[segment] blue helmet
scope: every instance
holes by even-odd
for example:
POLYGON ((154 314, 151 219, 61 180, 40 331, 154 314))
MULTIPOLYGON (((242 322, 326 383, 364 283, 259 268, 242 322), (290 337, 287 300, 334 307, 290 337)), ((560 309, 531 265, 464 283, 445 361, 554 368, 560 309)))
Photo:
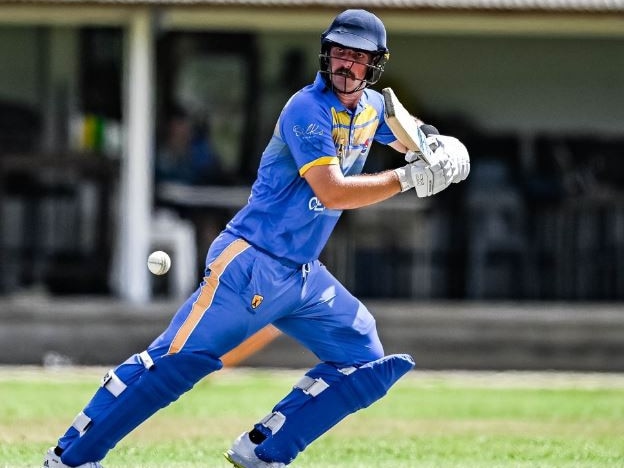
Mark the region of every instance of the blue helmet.
POLYGON ((365 51, 373 54, 373 59, 362 86, 366 87, 376 83, 380 78, 384 70, 385 64, 389 58, 389 51, 386 44, 386 31, 383 23, 377 16, 365 10, 359 9, 349 9, 336 16, 329 27, 321 36, 320 70, 326 82, 330 84, 329 52, 331 47, 336 45, 351 49, 365 51))

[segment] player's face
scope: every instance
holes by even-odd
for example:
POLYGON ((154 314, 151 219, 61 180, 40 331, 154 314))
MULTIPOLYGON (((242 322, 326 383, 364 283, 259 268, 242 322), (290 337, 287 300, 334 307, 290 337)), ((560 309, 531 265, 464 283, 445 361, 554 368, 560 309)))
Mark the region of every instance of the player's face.
POLYGON ((368 70, 368 66, 372 60, 372 54, 362 51, 340 47, 341 46, 333 46, 330 50, 331 62, 330 62, 332 82, 335 88, 344 92, 350 92, 361 86, 362 81, 366 76, 368 70))

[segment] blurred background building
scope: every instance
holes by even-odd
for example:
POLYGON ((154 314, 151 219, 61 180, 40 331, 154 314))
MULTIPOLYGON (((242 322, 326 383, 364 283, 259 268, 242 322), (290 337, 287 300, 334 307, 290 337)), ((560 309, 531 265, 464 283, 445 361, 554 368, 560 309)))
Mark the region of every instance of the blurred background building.
MULTIPOLYGON (((206 246, 247 198, 261 153, 284 103, 292 93, 315 78, 320 34, 338 11, 353 6, 371 9, 386 22, 391 58, 378 89, 391 85, 413 113, 465 142, 473 159, 470 179, 425 202, 408 193, 374 207, 345 213, 322 259, 357 296, 370 299, 620 303, 624 297, 624 2, 583 0, 543 1, 480 0, 334 1, 88 0, 84 1, 0 0, 0 298, 44 292, 48 298, 102 296, 140 305, 159 297, 178 298, 193 289, 201 274, 206 246), (169 251, 178 270, 164 278, 152 278, 144 265, 148 252, 158 249, 169 251)), ((399 166, 401 157, 377 146, 369 156, 368 171, 399 166)))

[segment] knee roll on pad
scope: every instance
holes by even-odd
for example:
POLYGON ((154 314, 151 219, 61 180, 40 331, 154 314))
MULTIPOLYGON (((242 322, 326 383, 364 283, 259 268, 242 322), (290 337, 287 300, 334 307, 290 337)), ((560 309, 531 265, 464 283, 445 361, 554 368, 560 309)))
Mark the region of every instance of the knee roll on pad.
MULTIPOLYGON (((221 361, 210 356, 197 353, 181 353, 166 355, 155 361, 149 368, 145 367, 134 380, 124 381, 121 372, 110 371, 104 378, 102 386, 91 401, 74 421, 73 428, 77 435, 66 448, 60 445, 64 450, 61 456, 62 462, 73 467, 87 462, 100 460, 126 435, 158 410, 176 400, 179 396, 192 388, 196 382, 209 373, 222 367, 221 361)), ((123 365, 116 370, 121 371, 123 365)))
POLYGON ((292 391, 274 408, 273 412, 254 426, 267 438, 255 448, 256 455, 264 461, 289 464, 305 447, 348 415, 371 404, 385 395, 390 387, 401 377, 414 367, 414 362, 409 355, 401 354, 388 356, 361 366, 342 369, 323 363, 310 370, 294 387, 292 391))

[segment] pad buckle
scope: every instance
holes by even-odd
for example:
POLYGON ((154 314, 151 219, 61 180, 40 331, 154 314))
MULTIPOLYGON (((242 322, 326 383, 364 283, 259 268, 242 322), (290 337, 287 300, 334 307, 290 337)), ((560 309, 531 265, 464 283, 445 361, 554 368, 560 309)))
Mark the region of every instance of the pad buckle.
POLYGON ((310 396, 315 397, 330 386, 321 378, 315 379, 308 376, 304 376, 295 384, 294 388, 298 388, 302 390, 305 394, 310 396))
POLYGON ((272 434, 275 434, 283 425, 286 419, 286 417, 280 412, 275 412, 271 413, 262 419, 259 423, 264 426, 270 430, 272 434))
POLYGON ((71 425, 79 432, 81 437, 85 433, 90 426, 92 422, 91 418, 87 416, 84 412, 80 412, 74 419, 71 425))
POLYGON ((152 359, 147 350, 141 352, 138 356, 145 369, 149 370, 150 368, 154 366, 154 363, 152 359))
POLYGON ((106 373, 102 379, 102 387, 106 388, 108 391, 116 397, 118 397, 127 387, 115 373, 112 369, 106 373))

